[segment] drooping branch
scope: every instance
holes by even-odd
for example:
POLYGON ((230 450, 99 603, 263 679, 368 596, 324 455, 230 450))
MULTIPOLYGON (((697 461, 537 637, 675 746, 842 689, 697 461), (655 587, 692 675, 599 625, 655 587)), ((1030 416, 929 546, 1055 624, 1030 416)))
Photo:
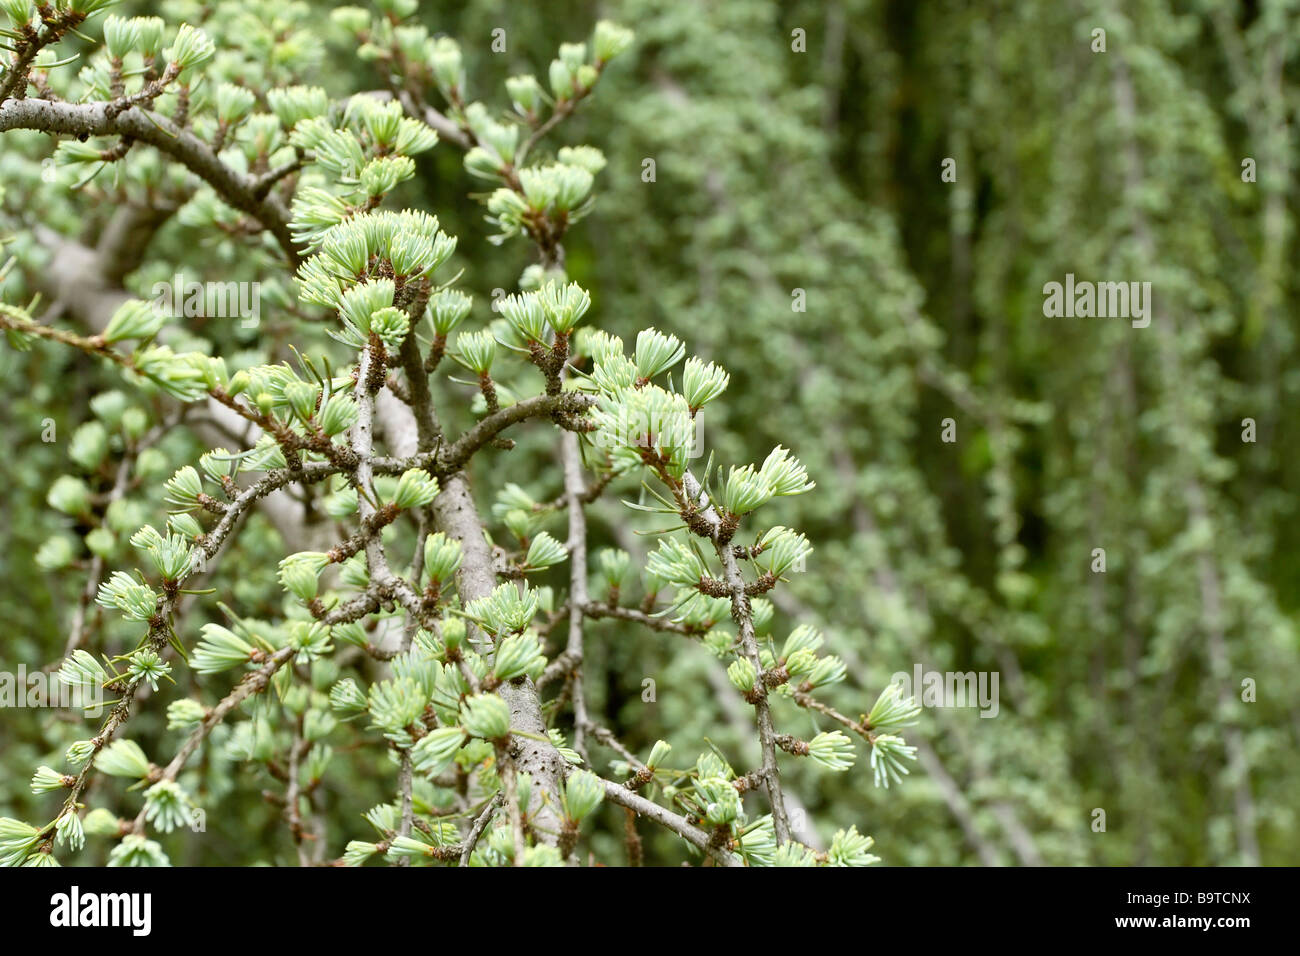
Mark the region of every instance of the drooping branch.
MULTIPOLYGON (((711 503, 696 512, 711 530, 710 536, 724 570, 724 580, 729 592, 733 616, 739 630, 741 651, 754 667, 756 673, 763 673, 755 633, 751 602, 728 534, 724 532, 723 520, 711 503)), ((765 687, 760 680, 755 686, 754 707, 761 748, 763 782, 771 807, 777 843, 782 845, 790 840, 790 826, 779 776, 775 727, 765 687)), ((703 490, 693 474, 687 471, 682 482, 688 502, 694 504, 704 500, 703 490)))
MULTIPOLYGON (((508 755, 518 770, 533 774, 535 807, 529 812, 540 838, 552 842, 562 827, 558 812, 566 762, 546 736, 546 726, 537 689, 529 678, 504 683, 496 690, 511 709, 511 727, 530 736, 512 735, 508 755)), ((440 491, 431 505, 438 528, 461 544, 463 559, 456 573, 457 591, 463 603, 489 595, 497 583, 494 561, 468 480, 462 471, 440 478, 440 491)), ((410 409, 385 388, 376 395, 375 417, 385 436, 390 450, 400 456, 413 457, 419 452, 415 418, 410 409)))
POLYGON ((289 264, 295 269, 301 261, 301 255, 290 233, 288 212, 276 197, 264 192, 259 196, 259 182, 226 165, 205 141, 160 114, 134 106, 117 113, 114 102, 75 104, 33 99, 10 99, 0 103, 0 132, 16 129, 27 129, 79 137, 110 135, 124 136, 151 145, 175 159, 211 186, 223 200, 234 208, 251 216, 274 237, 289 264))
MULTIPOLYGON (((188 568, 161 597, 158 608, 149 623, 149 631, 145 639, 148 648, 161 653, 167 646, 172 632, 171 621, 186 581, 208 567, 234 530, 238 519, 250 510, 256 501, 291 481, 294 477, 286 470, 270 473, 239 494, 229 506, 216 526, 195 543, 188 568)), ((99 733, 90 740, 92 751, 76 778, 65 801, 65 810, 74 808, 89 782, 96 756, 110 743, 128 718, 137 693, 145 680, 143 675, 126 682, 121 695, 102 725, 99 733)))
POLYGON ((606 800, 632 810, 638 814, 670 830, 704 852, 720 866, 735 867, 744 865, 737 856, 713 844, 709 835, 693 825, 683 817, 631 791, 623 785, 601 778, 606 800))
POLYGON ((703 626, 679 622, 666 617, 658 616, 633 608, 629 608, 602 603, 589 602, 582 605, 583 612, 587 617, 595 619, 606 618, 616 619, 640 624, 653 630, 678 634, 686 636, 697 636, 706 632, 707 628, 703 626))
MULTIPOLYGON (((118 274, 148 246, 150 236, 139 228, 143 220, 160 227, 162 220, 133 212, 134 226, 107 227, 94 248, 66 238, 39 223, 32 230, 37 240, 49 253, 57 266, 35 272, 33 277, 38 288, 61 307, 64 314, 95 335, 104 332, 116 310, 131 297, 111 275, 118 274), (124 248, 127 241, 140 248, 124 248), (117 238, 116 242, 107 241, 110 233, 117 238)), ((311 523, 303 506, 284 494, 269 495, 260 506, 292 550, 314 550, 325 530, 324 525, 311 523)), ((192 426, 202 441, 215 448, 229 442, 228 431, 243 436, 251 446, 258 436, 228 408, 212 398, 206 404, 207 416, 218 426, 214 428, 200 424, 192 426)), ((313 468, 314 462, 304 467, 303 481, 321 480, 338 470, 328 463, 313 468)), ((167 326, 159 336, 164 340, 172 334, 167 326)), ((45 337, 56 338, 62 333, 54 329, 45 337)), ((381 473, 400 473, 403 467, 381 473)))
MULTIPOLYGON (((218 704, 208 711, 201 722, 190 734, 169 763, 163 768, 159 779, 175 781, 185 764, 202 743, 232 710, 249 697, 266 689, 275 673, 295 654, 293 647, 287 646, 276 651, 255 671, 246 674, 218 704)), ((132 826, 133 832, 143 832, 145 809, 141 808, 132 826)))
MULTIPOLYGON (((1137 131, 1138 115, 1135 91, 1126 59, 1117 54, 1111 89, 1122 140, 1124 186, 1133 216, 1132 225, 1138 257, 1144 270, 1153 270, 1160 254, 1138 197, 1147 186, 1137 131)), ((1216 680, 1216 703, 1221 715, 1232 707, 1233 695, 1228 677, 1230 662, 1223 620, 1221 572, 1213 546, 1200 546, 1195 553, 1201 611, 1200 621, 1212 673, 1216 680)), ((1260 859, 1254 798, 1250 777, 1250 762, 1241 728, 1230 723, 1224 730, 1224 748, 1229 768, 1238 850, 1246 865, 1259 865, 1260 859)), ((1156 330, 1160 358, 1169 381, 1182 383, 1189 377, 1175 341, 1178 332, 1158 299, 1149 320, 1156 330)), ((1212 526, 1204 484, 1198 472, 1189 468, 1183 487, 1189 529, 1212 526)))
POLYGON ((594 398, 586 394, 571 391, 553 395, 539 395, 525 399, 498 411, 481 420, 437 456, 436 468, 439 474, 449 474, 462 468, 476 452, 488 444, 505 429, 528 419, 560 413, 575 414, 590 408, 595 402, 594 398))

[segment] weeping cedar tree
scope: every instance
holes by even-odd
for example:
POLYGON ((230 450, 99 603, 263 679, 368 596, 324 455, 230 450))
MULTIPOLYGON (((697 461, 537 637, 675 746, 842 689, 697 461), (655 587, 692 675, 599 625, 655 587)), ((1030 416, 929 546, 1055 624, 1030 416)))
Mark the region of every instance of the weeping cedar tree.
MULTIPOLYGON (((819 696, 847 672, 807 622, 775 634, 771 593, 804 567, 813 547, 800 531, 763 520, 771 502, 815 489, 800 461, 779 444, 761 462, 720 466, 702 453, 699 424, 728 388, 729 373, 662 330, 642 329, 630 345, 594 326, 600 300, 565 275, 565 236, 591 211, 605 156, 595 146, 550 143, 634 39, 629 29, 601 20, 585 42, 563 43, 541 80, 525 73, 504 79, 504 94, 473 98, 457 43, 411 21, 416 0, 337 8, 323 28, 291 4, 280 27, 295 39, 282 58, 263 58, 241 3, 218 3, 199 26, 106 13, 106 1, 4 2, 11 52, 0 76, 0 130, 30 162, 58 138, 43 179, 118 200, 90 244, 39 221, 17 235, 6 267, 31 293, 0 308, 9 347, 22 351, 76 349, 120 382, 94 392, 67 450, 78 471, 50 479, 47 500, 83 537, 51 536, 34 561, 85 579, 56 676, 93 722, 31 776, 39 816, 0 819, 0 857, 13 866, 106 859, 110 865, 167 865, 165 842, 214 825, 242 785, 264 790, 273 819, 249 818, 268 854, 308 864, 557 865, 570 861, 641 862, 643 829, 662 827, 677 839, 672 855, 718 865, 869 865, 873 840, 849 826, 822 843, 783 792, 781 762, 802 761, 830 773, 848 771, 864 746, 879 787, 901 780, 916 752, 900 735, 920 710, 891 683, 866 715, 846 716, 819 696), (672 637, 682 654, 711 655, 752 717, 754 766, 701 739, 685 755, 662 740, 640 755, 621 743, 616 717, 587 706, 583 657, 608 618, 672 637), (433 152, 458 153, 454 182, 484 204, 494 244, 529 243, 536 254, 513 291, 481 306, 456 267, 457 241, 404 185, 433 152), (143 269, 150 237, 172 219, 212 243, 258 300, 257 314, 212 321, 212 295, 175 286, 167 297, 131 297, 123 281, 143 269), (604 495, 652 517, 657 541, 637 574, 629 550, 588 551, 587 509, 604 495), (340 99, 311 84, 325 34, 348 41, 377 73, 377 86, 340 99), (497 493, 490 514, 479 511, 467 473, 474 462, 497 493), (133 735, 133 719, 165 706, 166 729, 133 735), (539 442, 557 448, 553 479, 535 474, 539 442), (539 501, 522 487, 551 480, 559 494, 539 501), (347 795, 372 787, 379 802, 353 809, 347 795), (781 732, 800 710, 816 734, 781 732), (234 556, 241 581, 219 573, 234 556)), ((187 851, 196 862, 225 861, 231 850, 196 838, 187 851)), ((664 688, 664 693, 711 695, 708 686, 664 688)))

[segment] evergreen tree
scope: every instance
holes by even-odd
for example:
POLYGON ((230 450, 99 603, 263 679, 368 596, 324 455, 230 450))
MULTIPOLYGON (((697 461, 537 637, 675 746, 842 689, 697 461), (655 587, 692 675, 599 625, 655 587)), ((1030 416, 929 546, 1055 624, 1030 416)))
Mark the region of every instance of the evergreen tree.
POLYGON ((383 0, 366 9, 321 3, 11 1, 0 79, 0 363, 5 396, 0 606, 12 628, 3 671, 44 670, 105 704, 97 718, 52 708, 5 709, 0 842, 7 862, 749 863, 1146 864, 1284 863, 1296 859, 1294 531, 1292 311, 1295 0, 1028 4, 622 0, 547 6, 383 0), (1150 283, 1146 318, 1048 314, 1047 288, 1076 281, 1150 283), (914 673, 999 678, 984 713, 909 685, 914 673))

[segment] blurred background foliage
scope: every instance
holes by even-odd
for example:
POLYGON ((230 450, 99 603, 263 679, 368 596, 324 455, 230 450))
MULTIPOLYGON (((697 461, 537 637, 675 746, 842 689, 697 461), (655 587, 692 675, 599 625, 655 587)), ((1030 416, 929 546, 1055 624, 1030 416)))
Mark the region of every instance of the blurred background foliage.
MULTIPOLYGON (((655 325, 731 371, 731 387, 705 418, 703 442, 722 462, 754 460, 783 443, 806 463, 818 492, 782 501, 774 518, 804 531, 817 547, 806 572, 777 593, 776 634, 804 621, 822 626, 852 675, 831 697, 846 714, 864 713, 894 672, 998 671, 1002 701, 994 720, 972 708, 929 709, 909 736, 923 759, 903 786, 878 791, 863 760, 845 775, 808 774, 784 762, 811 842, 856 822, 887 864, 1279 864, 1300 860, 1297 614, 1297 410, 1293 168, 1300 13, 1294 0, 1079 2, 629 0, 522 3, 421 2, 420 21, 461 41, 474 96, 502 109, 506 76, 543 70, 560 42, 584 38, 600 16, 634 28, 638 42, 545 148, 588 142, 606 153, 595 212, 566 239, 568 274, 593 293, 593 322, 626 338, 655 325), (1142 330, 1121 319, 1044 318, 1042 286, 1070 272, 1081 280, 1151 281, 1156 317, 1142 330), (507 52, 490 50, 495 28, 507 30, 507 52), (1241 181, 1244 158, 1256 161, 1258 182, 1241 181), (956 160, 956 182, 940 181, 945 158, 956 160), (1094 548, 1106 549, 1106 573, 1093 573, 1094 548), (1092 51, 1094 29, 1106 30, 1106 52, 1092 51), (1242 441, 1244 418, 1256 422, 1256 442, 1242 441), (948 417, 958 440, 940 440, 948 417)), ((1 351, 0 596, 6 670, 59 660, 91 559, 80 525, 44 504, 52 479, 73 470, 68 436, 93 417, 88 400, 122 380, 71 350, 1 351), (52 536, 67 538, 77 564, 48 574, 35 558, 52 536), (59 441, 42 442, 45 419, 54 419, 59 441)), ((757 765, 750 713, 704 648, 616 622, 592 622, 587 645, 588 702, 642 755, 659 736, 687 747, 706 736, 740 766, 757 765)), ((202 23, 248 86, 303 80, 339 96, 383 85, 319 4, 125 3, 118 10, 202 23)), ((293 295, 272 250, 188 226, 183 214, 168 219, 125 284, 139 295, 169 277, 263 282, 262 326, 199 318, 187 330, 219 349, 287 359, 287 346, 329 348, 322 333, 276 305, 275 281, 293 295)), ((4 290, 9 302, 32 292, 43 255, 35 224, 90 242, 119 202, 140 200, 140 186, 103 175, 78 190, 41 172, 53 143, 36 133, 0 137, 3 228, 24 264, 4 290)), ((207 833, 161 837, 174 862, 286 862, 292 854, 263 772, 232 768, 208 746, 192 790, 207 809, 207 833)), ((440 216, 481 317, 493 289, 513 290, 530 259, 526 243, 495 247, 456 148, 428 152, 396 199, 440 216)), ((10 711, 0 723, 0 815, 39 817, 27 778, 83 731, 63 713, 10 711)), ((339 853, 367 808, 387 798, 392 768, 351 726, 338 729, 326 797, 339 853)), ((283 554, 269 523, 253 520, 208 584, 242 614, 273 616, 282 599, 267 553, 283 554)), ((122 529, 158 519, 161 481, 203 450, 151 399, 126 391, 166 433, 136 475, 122 529)), ((547 501, 562 490, 551 434, 474 465, 476 491, 485 510, 506 480, 547 501)), ((619 486, 594 508, 593 544, 644 552, 646 524, 620 502, 638 489, 619 486)), ((130 725, 148 752, 175 750, 161 712, 194 681, 208 703, 224 692, 178 667, 181 687, 163 686, 130 725)), ((435 397, 453 424, 472 421, 466 391, 439 380, 435 397)), ((606 809, 594 841, 617 858, 622 814, 606 809)), ((89 801, 134 816, 139 799, 100 787, 89 801)), ((157 175, 149 198, 184 202, 184 178, 157 175)), ((671 836, 645 833, 649 862, 677 859, 671 836)), ((91 607, 108 647, 135 639, 91 607)), ((86 478, 103 493, 116 479, 112 459, 86 478)), ((783 729, 810 734, 806 714, 780 711, 783 729)), ((206 597, 187 626, 217 615, 206 597)), ((159 163, 141 148, 126 163, 159 163)))

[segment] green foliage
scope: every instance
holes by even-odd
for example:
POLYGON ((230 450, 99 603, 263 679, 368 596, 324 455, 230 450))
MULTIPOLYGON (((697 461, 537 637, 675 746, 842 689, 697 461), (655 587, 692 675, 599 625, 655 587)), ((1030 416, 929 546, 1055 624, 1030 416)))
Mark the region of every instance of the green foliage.
POLYGON ((1095 54, 1069 5, 1010 5, 620 1, 565 10, 387 0, 372 7, 170 0, 158 9, 66 2, 27 40, 32 4, 4 3, 14 43, 34 43, 31 73, 0 72, 0 97, 115 103, 124 131, 59 141, 31 126, 0 132, 0 290, 6 411, 0 603, 14 634, 4 671, 50 665, 60 684, 103 699, 103 712, 5 710, 0 863, 423 865, 701 862, 799 866, 890 863, 1277 863, 1296 859, 1295 759, 1285 687, 1296 672, 1293 446, 1284 429, 1294 401, 1291 155, 1296 105, 1274 78, 1296 67, 1295 10, 1152 0, 1092 12, 1110 47, 1095 54), (1040 288, 1064 275, 1153 281, 1152 325, 1043 316, 1040 288), (921 672, 1000 675, 996 715, 941 704, 897 680, 921 672), (197 305, 178 281, 257 289, 257 315, 197 305), (626 839, 626 794, 651 800, 673 816, 665 829, 640 816, 626 839), (1242 156, 1259 162, 1258 184, 1240 178, 1242 156), (507 28, 507 53, 488 47, 494 28, 507 28))

